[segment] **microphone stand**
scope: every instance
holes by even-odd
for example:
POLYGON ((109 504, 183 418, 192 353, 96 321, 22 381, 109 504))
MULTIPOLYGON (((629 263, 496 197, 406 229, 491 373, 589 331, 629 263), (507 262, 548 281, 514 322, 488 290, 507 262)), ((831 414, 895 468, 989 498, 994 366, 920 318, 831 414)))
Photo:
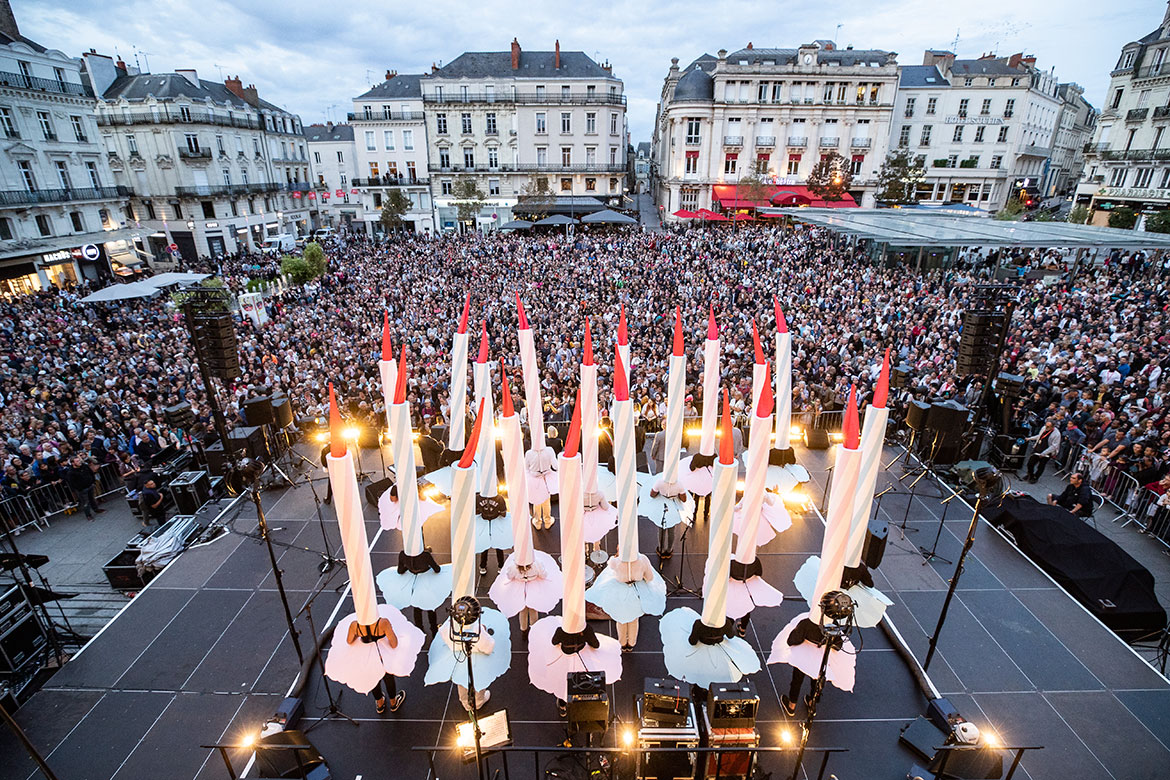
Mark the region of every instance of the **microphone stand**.
POLYGON ((355 726, 361 726, 358 722, 341 710, 338 703, 341 694, 335 699, 332 693, 321 656, 320 637, 315 627, 315 623, 312 616, 312 607, 315 600, 323 591, 330 578, 324 578, 319 586, 306 602, 301 611, 305 614, 312 632, 314 657, 321 676, 322 684, 326 693, 329 704, 325 715, 305 729, 303 733, 307 734, 322 723, 333 718, 343 718, 355 726))
POLYGON ((924 556, 923 565, 925 565, 935 558, 949 564, 954 562, 936 553, 937 548, 945 522, 950 501, 960 495, 956 493, 941 502, 944 508, 944 511, 938 527, 933 545, 929 550, 922 545, 918 546, 919 552, 924 556))
MULTIPOLYGON (((681 594, 685 594, 701 598, 702 594, 694 589, 686 586, 683 581, 684 566, 686 562, 686 548, 687 538, 692 526, 684 523, 685 527, 680 539, 680 556, 678 573, 673 581, 668 581, 670 588, 668 589, 667 596, 676 596, 681 594)), ((697 512, 698 496, 695 496, 696 506, 696 516, 697 512)), ((666 509, 664 504, 664 514, 666 509)))

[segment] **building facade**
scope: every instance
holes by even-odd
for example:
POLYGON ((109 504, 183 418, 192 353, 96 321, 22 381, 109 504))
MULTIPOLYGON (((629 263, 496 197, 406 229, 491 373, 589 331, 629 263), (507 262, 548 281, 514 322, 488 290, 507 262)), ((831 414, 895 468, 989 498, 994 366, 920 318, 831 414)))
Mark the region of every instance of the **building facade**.
POLYGON ((571 203, 582 196, 594 198, 614 208, 625 205, 627 182, 627 133, 624 86, 608 64, 599 64, 581 51, 561 51, 558 41, 553 51, 524 51, 514 38, 509 52, 466 52, 420 79, 426 130, 430 184, 439 230, 475 229, 490 230, 512 219, 524 195, 541 187, 571 203), (482 206, 472 220, 462 224, 459 217, 460 185, 469 180, 482 195, 482 206))
POLYGON ((639 142, 634 153, 633 168, 635 184, 634 190, 638 194, 650 193, 651 161, 651 144, 647 142, 639 142))
POLYGON ((758 172, 773 184, 801 187, 820 158, 835 151, 848 159, 853 179, 849 193, 857 204, 873 205, 877 173, 885 157, 898 79, 896 53, 880 50, 838 49, 832 41, 819 41, 793 49, 753 48, 751 44, 736 52, 719 51, 717 57, 705 54, 682 70, 674 58, 658 104, 652 152, 656 204, 667 219, 677 209, 719 208, 723 200, 735 200, 734 187, 741 177, 758 172))
POLYGON ((256 249, 266 236, 283 233, 305 235, 315 227, 310 166, 300 118, 260 99, 254 85, 244 86, 237 76, 220 83, 200 79, 193 69, 160 74, 142 73, 120 61, 91 52, 83 56, 87 75, 97 99, 97 121, 116 183, 134 191, 131 208, 135 225, 144 232, 143 249, 160 261, 175 256, 190 260, 256 249))
POLYGON ((1093 224, 1107 224, 1110 211, 1123 206, 1145 214, 1170 209, 1170 122, 1170 9, 1169 5, 1159 27, 1141 38, 1124 45, 1110 79, 1105 105, 1101 110, 1093 140, 1085 149, 1084 175, 1077 189, 1077 202, 1091 208, 1093 224))
POLYGON ((129 249, 131 233, 127 226, 128 190, 117 187, 105 156, 94 117, 95 97, 82 76, 82 61, 46 48, 21 35, 8 1, 0 4, 0 124, 5 142, 0 168, 0 295, 11 295, 111 276, 113 270, 140 263, 129 249))
POLYGON ((1034 57, 1017 54, 1007 57, 984 56, 978 59, 956 59, 952 52, 926 51, 922 65, 901 68, 890 149, 910 149, 925 168, 926 176, 918 191, 918 202, 964 204, 989 211, 999 210, 1012 195, 1040 196, 1050 192, 1055 174, 1050 165, 1057 123, 1064 102, 1058 93, 1059 83, 1054 75, 1036 69, 1034 57))
POLYGON ((360 212, 355 215, 354 225, 372 235, 382 232, 380 217, 383 204, 393 191, 398 191, 410 200, 410 208, 402 219, 417 232, 435 231, 434 213, 428 170, 427 132, 420 81, 422 74, 400 74, 392 70, 387 72, 385 80, 353 100, 353 112, 347 116, 354 133, 356 161, 352 182, 358 193, 360 212))
POLYGON ((315 204, 319 214, 319 225, 348 231, 364 229, 362 206, 360 194, 353 186, 357 164, 353 128, 348 125, 323 125, 315 124, 303 128, 314 179, 315 204))
POLYGON ((1084 154, 1086 146, 1090 141, 1096 124, 1098 111, 1083 98, 1084 88, 1074 83, 1059 84, 1058 94, 1062 102, 1055 133, 1050 165, 1050 189, 1045 195, 1070 195, 1074 193, 1083 173, 1085 159, 1084 154))

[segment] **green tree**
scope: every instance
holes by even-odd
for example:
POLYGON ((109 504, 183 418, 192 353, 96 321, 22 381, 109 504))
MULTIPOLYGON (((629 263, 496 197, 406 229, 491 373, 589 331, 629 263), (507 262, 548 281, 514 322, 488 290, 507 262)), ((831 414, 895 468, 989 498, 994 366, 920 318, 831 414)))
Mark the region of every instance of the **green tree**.
POLYGON ((917 162, 917 157, 907 149, 898 149, 888 154, 878 174, 878 185, 877 200, 894 204, 917 204, 918 185, 925 180, 925 168, 917 162))
POLYGON ((1112 228, 1124 229, 1128 230, 1133 228, 1137 221, 1137 214, 1133 209, 1126 207, 1122 207, 1111 210, 1108 219, 1108 226, 1112 228))
POLYGON ((1078 204, 1073 207, 1068 214, 1067 221, 1073 224, 1086 224, 1091 216, 1090 210, 1082 204, 1078 204))
POLYGON ((314 272, 314 277, 323 275, 327 269, 327 265, 325 255, 323 250, 319 243, 315 242, 310 242, 304 247, 303 258, 314 272))
POLYGON ((1148 217, 1145 224, 1145 231, 1157 233, 1170 233, 1170 210, 1164 210, 1148 217))
POLYGON ((1019 219, 1023 213, 1025 208, 1023 203, 1015 196, 1007 200, 1003 207, 994 215, 994 219, 1005 221, 1015 221, 1019 219))
POLYGON ((522 187, 518 201, 525 205, 525 212, 529 214, 535 219, 541 219, 550 213, 555 202, 555 196, 547 177, 533 174, 522 187))
POLYGON ((403 226, 404 222, 403 217, 411 209, 411 200, 399 190, 394 189, 384 201, 380 214, 379 222, 387 233, 394 232, 403 226))
POLYGON ((479 213, 484 205, 485 195, 477 186, 475 180, 469 176, 460 176, 455 181, 452 189, 453 201, 457 211, 458 220, 462 223, 472 222, 479 213))
POLYGON ((755 202, 767 202, 772 189, 765 178, 768 172, 766 163, 762 160, 757 159, 751 168, 751 172, 738 180, 736 191, 738 199, 755 202))
POLYGON ((843 156, 836 152, 830 152, 822 157, 813 168, 805 185, 821 199, 834 201, 840 200, 850 186, 852 179, 848 162, 843 156))
POLYGON ((281 266, 281 272, 289 277, 294 284, 302 285, 314 279, 317 275, 311 265, 302 257, 287 255, 282 257, 281 266))

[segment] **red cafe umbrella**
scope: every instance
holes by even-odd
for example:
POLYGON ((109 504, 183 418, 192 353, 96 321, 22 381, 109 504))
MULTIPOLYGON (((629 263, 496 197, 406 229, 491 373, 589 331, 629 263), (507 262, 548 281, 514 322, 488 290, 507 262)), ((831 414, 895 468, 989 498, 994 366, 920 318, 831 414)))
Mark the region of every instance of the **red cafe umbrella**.
POLYGON ((688 219, 694 218, 698 215, 696 213, 685 209, 680 209, 672 213, 672 215, 679 218, 688 219))

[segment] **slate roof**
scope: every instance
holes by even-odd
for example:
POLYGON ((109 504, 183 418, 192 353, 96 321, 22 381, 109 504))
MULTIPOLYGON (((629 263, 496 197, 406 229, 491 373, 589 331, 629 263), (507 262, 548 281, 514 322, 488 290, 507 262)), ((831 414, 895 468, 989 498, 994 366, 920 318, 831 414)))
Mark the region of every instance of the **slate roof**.
POLYGON ((376 85, 364 94, 359 95, 357 99, 399 99, 422 98, 420 80, 424 74, 398 74, 393 78, 376 85))
POLYGON ((638 142, 636 149, 636 153, 641 156, 649 157, 651 153, 651 144, 648 142, 638 142))
POLYGON ((317 124, 303 127, 303 133, 308 142, 342 142, 354 140, 353 127, 344 124, 329 126, 317 124))
POLYGON ((919 65, 917 66, 904 66, 900 68, 899 88, 936 88, 949 86, 948 82, 934 65, 925 66, 919 65))
POLYGON ((952 74, 967 76, 983 75, 988 76, 996 76, 1000 75, 1013 76, 1024 76, 1027 72, 1024 68, 1008 66, 1005 58, 995 58, 997 59, 954 60, 951 69, 952 74))
MULTIPOLYGON (((778 48, 746 48, 727 54, 728 64, 737 64, 744 59, 753 65, 761 64, 765 60, 775 61, 777 65, 795 64, 799 53, 798 49, 778 48)), ((826 50, 823 46, 817 53, 817 58, 820 63, 835 62, 844 67, 855 65, 862 62, 876 62, 884 66, 890 53, 884 50, 840 49, 826 50)))
MULTIPOLYGON (((189 82, 186 77, 176 73, 121 75, 104 91, 103 100, 114 101, 123 98, 131 102, 142 102, 153 96, 157 99, 173 99, 184 97, 193 100, 210 100, 219 105, 228 104, 238 108, 256 108, 233 93, 222 83, 200 79, 198 87, 189 82)), ((274 112, 289 113, 277 106, 260 99, 258 107, 274 112)))
POLYGON ((0 45, 7 45, 18 42, 23 43, 34 49, 37 53, 44 53, 48 50, 43 46, 20 34, 17 38, 13 38, 4 33, 0 32, 0 45))
POLYGON ((674 101, 710 101, 714 99, 714 84, 713 77, 701 65, 697 65, 681 76, 676 84, 672 99, 674 101))
POLYGON ((584 52, 561 50, 560 55, 561 68, 555 68, 555 51, 521 51, 519 68, 514 70, 511 65, 511 50, 499 52, 466 52, 438 70, 426 75, 427 78, 497 77, 502 78, 598 78, 619 81, 613 74, 604 69, 584 52))

